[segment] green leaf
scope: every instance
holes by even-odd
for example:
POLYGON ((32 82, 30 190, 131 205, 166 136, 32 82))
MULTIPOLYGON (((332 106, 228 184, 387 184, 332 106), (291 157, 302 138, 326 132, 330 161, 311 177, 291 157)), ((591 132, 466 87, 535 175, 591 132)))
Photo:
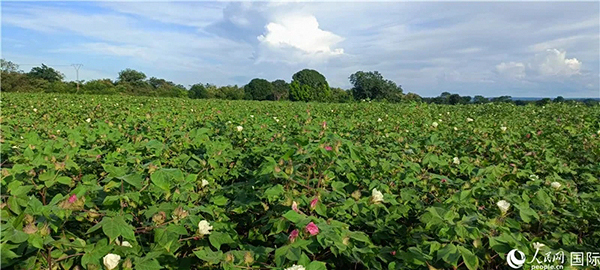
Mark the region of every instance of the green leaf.
POLYGON ((115 223, 117 223, 120 229, 120 235, 121 235, 125 238, 130 240, 134 240, 135 238, 134 227, 127 223, 122 216, 118 216, 114 218, 115 223))
POLYGON ((69 177, 65 176, 61 176, 57 178, 56 181, 61 184, 66 185, 71 185, 72 181, 73 180, 69 177))
POLYGON ((264 197, 265 195, 269 202, 272 202, 279 198, 284 192, 284 189, 282 185, 278 184, 278 185, 272 187, 268 189, 264 192, 264 197))
POLYGON ((31 198, 28 204, 30 212, 34 214, 41 214, 44 206, 43 205, 41 201, 35 197, 31 198))
POLYGON ((29 236, 28 234, 22 231, 14 229, 12 229, 12 232, 8 235, 7 240, 12 242, 15 243, 20 243, 24 242, 28 240, 29 236))
POLYGON ((316 204, 315 211, 315 212, 321 216, 326 218, 327 216, 327 208, 323 203, 319 202, 316 204))
POLYGON ((296 224, 302 220, 305 216, 298 213, 293 210, 289 210, 282 216, 287 219, 293 223, 296 224))
POLYGON ((28 241, 31 245, 32 246, 39 249, 43 249, 43 240, 41 236, 37 234, 31 234, 33 235, 29 235, 28 241))
POLYGON ((287 252, 286 257, 288 259, 291 261, 297 261, 301 258, 302 252, 300 248, 298 247, 292 247, 294 248, 290 248, 289 252, 287 252))
POLYGON ((170 190, 173 186, 178 184, 184 181, 184 176, 181 170, 177 169, 167 169, 163 168, 158 170, 151 175, 151 180, 155 185, 164 190, 170 190))
POLYGON ((306 268, 306 270, 327 270, 326 264, 323 262, 316 261, 312 261, 306 268))
POLYGON ((353 232, 350 234, 350 238, 361 242, 368 243, 370 242, 369 237, 365 234, 367 233, 361 232, 353 232))
POLYGON ((151 180, 153 184, 160 188, 164 190, 170 190, 171 186, 172 186, 166 173, 161 170, 154 172, 151 176, 151 180))
POLYGON ((450 243, 438 250, 437 255, 437 259, 441 259, 450 264, 454 266, 457 266, 457 262, 461 254, 459 252, 457 248, 454 244, 450 243))
POLYGON ((135 269, 146 269, 151 270, 158 269, 162 269, 161 265, 159 263, 156 259, 152 258, 151 259, 145 258, 141 259, 136 259, 135 262, 135 269))
POLYGON ((304 253, 301 254, 303 255, 301 255, 299 260, 297 262, 298 265, 309 265, 311 261, 309 257, 304 253))
POLYGON ((133 186, 137 188, 142 188, 143 184, 142 185, 143 180, 142 176, 140 174, 136 173, 131 173, 133 174, 124 175, 126 176, 117 177, 117 179, 120 179, 133 186))
POLYGON ((336 191, 342 194, 345 194, 345 192, 344 188, 347 184, 343 182, 339 181, 333 181, 331 184, 332 187, 334 191, 336 191))
POLYGON ((86 234, 88 234, 97 230, 101 228, 102 228, 102 227, 107 220, 109 220, 109 219, 105 217, 106 218, 102 218, 104 219, 86 231, 86 234))
POLYGON ((539 219, 539 217, 537 213, 532 209, 531 209, 527 203, 523 203, 525 204, 517 205, 516 206, 519 210, 519 215, 524 222, 529 223, 534 219, 539 219))
POLYGON ((209 241, 211 245, 218 249, 220 249, 221 245, 226 244, 232 244, 236 242, 231 238, 231 236, 230 235, 225 233, 219 232, 212 232, 209 237, 209 241))
POLYGON ((221 195, 217 195, 219 196, 212 197, 211 200, 212 203, 219 206, 223 206, 227 205, 228 199, 225 197, 221 195))
POLYGON ((32 185, 27 185, 23 186, 20 186, 15 189, 16 190, 11 190, 10 194, 13 196, 17 196, 17 197, 26 195, 34 186, 32 185))
POLYGON ((474 270, 478 268, 478 263, 479 263, 478 259, 473 253, 462 246, 458 246, 458 250, 459 250, 462 256, 463 260, 465 264, 469 270, 474 270))
POLYGON ((202 249, 200 250, 194 251, 194 254, 200 259, 209 263, 210 264, 218 264, 220 261, 225 259, 222 251, 219 251, 215 252, 209 249, 202 249))
POLYGON ((13 196, 10 196, 7 201, 7 204, 10 210, 17 214, 21 214, 22 209, 21 208, 17 200, 17 197, 13 196))
POLYGON ((117 222, 115 222, 114 218, 112 218, 104 217, 102 221, 101 222, 103 223, 102 228, 103 232, 112 240, 116 239, 117 237, 121 235, 121 228, 122 224, 120 224, 117 222))
POLYGON ((285 262, 285 258, 290 248, 290 246, 286 245, 287 246, 283 246, 275 250, 275 262, 277 266, 281 266, 285 262))

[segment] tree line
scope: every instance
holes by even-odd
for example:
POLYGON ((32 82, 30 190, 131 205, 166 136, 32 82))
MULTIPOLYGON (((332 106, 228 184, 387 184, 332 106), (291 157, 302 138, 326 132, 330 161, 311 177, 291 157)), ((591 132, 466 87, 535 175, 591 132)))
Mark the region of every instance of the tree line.
MULTIPOLYGON (((131 69, 120 70, 117 80, 103 79, 76 82, 72 81, 65 81, 65 76, 53 68, 43 64, 38 67, 34 67, 28 72, 21 71, 17 64, 1 59, 1 79, 0 90, 7 92, 38 92, 121 95, 133 95, 167 97, 185 97, 197 99, 258 100, 267 100, 278 101, 282 100, 301 101, 333 102, 342 103, 357 101, 414 102, 421 102, 441 104, 461 104, 497 102, 512 102, 518 105, 524 105, 530 102, 520 100, 514 101, 509 96, 505 96, 489 99, 482 96, 469 97, 445 92, 438 97, 428 98, 423 98, 414 93, 404 94, 401 86, 390 80, 384 78, 382 74, 377 71, 359 71, 349 76, 352 88, 347 90, 340 88, 330 87, 325 77, 316 70, 304 69, 295 73, 289 83, 281 79, 270 81, 260 78, 255 78, 243 86, 234 85, 220 86, 198 83, 187 87, 164 79, 153 77, 148 78, 143 72, 131 69)), ((564 102, 563 98, 558 96, 553 102, 564 102)), ((535 103, 550 103, 549 98, 535 103)))
POLYGON ((422 98, 422 102, 428 103, 439 104, 457 105, 462 104, 474 104, 497 103, 511 103, 520 106, 531 104, 542 106, 552 103, 583 103, 587 105, 596 105, 600 104, 600 101, 589 98, 587 99, 566 99, 562 96, 558 96, 554 99, 548 98, 544 98, 537 100, 521 100, 519 99, 513 100, 511 96, 502 96, 489 98, 479 95, 473 97, 469 96, 461 96, 455 93, 443 92, 439 97, 435 97, 422 98))

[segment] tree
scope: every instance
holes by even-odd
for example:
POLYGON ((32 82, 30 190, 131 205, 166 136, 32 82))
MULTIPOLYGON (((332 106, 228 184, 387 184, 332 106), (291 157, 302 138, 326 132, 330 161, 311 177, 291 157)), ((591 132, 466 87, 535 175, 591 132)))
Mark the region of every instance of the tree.
POLYGON ((113 83, 110 79, 101 79, 97 80, 92 80, 85 83, 82 88, 84 93, 97 94, 115 94, 116 90, 113 83))
POLYGON ((555 103, 561 103, 565 101, 565 100, 562 96, 558 96, 552 101, 555 103))
POLYGON ((146 76, 144 73, 131 69, 128 68, 119 72, 118 83, 128 83, 134 85, 141 85, 146 78, 146 76))
POLYGON ((25 80, 27 79, 19 70, 19 66, 11 62, 4 59, 0 59, 0 64, 1 68, 0 73, 1 82, 0 85, 0 91, 5 92, 15 92, 20 90, 23 85, 29 83, 25 80))
POLYGON ((455 105, 459 103, 460 101, 460 95, 456 94, 452 94, 448 96, 448 104, 455 105))
POLYGON ((273 94, 273 85, 268 81, 264 79, 254 78, 256 79, 252 79, 244 88, 245 93, 249 93, 253 100, 268 100, 273 94))
POLYGON ((403 101, 412 102, 418 102, 422 101, 422 97, 417 94, 410 92, 403 96, 403 101))
POLYGON ((273 94, 271 98, 271 100, 276 100, 274 101, 283 100, 287 100, 289 97, 290 85, 286 82, 283 80, 279 79, 272 82, 271 83, 273 86, 273 94))
POLYGON ((290 91, 289 96, 291 101, 309 101, 313 100, 311 88, 307 85, 302 85, 297 81, 293 81, 290 85, 290 91))
POLYGON ((352 101, 352 96, 351 92, 340 88, 334 88, 331 88, 331 97, 330 102, 344 103, 352 101))
POLYGON ((331 95, 331 91, 329 86, 324 76, 315 70, 309 69, 304 69, 292 75, 292 82, 290 85, 290 100, 295 101, 327 101, 331 95))
POLYGON ((491 99, 491 102, 506 103, 511 103, 512 101, 512 100, 511 96, 501 96, 499 97, 495 97, 491 99))
POLYGON ((228 85, 226 86, 222 86, 217 89, 215 97, 218 98, 230 100, 239 100, 244 99, 244 97, 245 93, 243 88, 241 88, 236 85, 230 86, 232 85, 228 85))
POLYGON ((516 100, 515 103, 515 105, 520 106, 524 106, 530 103, 530 102, 522 100, 516 100))
POLYGON ((552 101, 551 100, 550 98, 544 98, 539 100, 538 100, 534 103, 539 106, 543 106, 548 104, 552 101))
POLYGON ((1 71, 4 73, 20 73, 19 66, 10 61, 8 61, 2 58, 0 61, 1 71))
POLYGON ((595 100, 590 98, 586 99, 585 98, 582 102, 587 106, 595 106, 600 104, 600 101, 595 100))
POLYGON ((36 67, 32 68, 28 75, 31 78, 38 79, 42 79, 47 81, 51 83, 55 82, 60 81, 64 78, 64 75, 56 70, 43 64, 42 65, 41 67, 36 67))
POLYGON ((196 84, 192 85, 188 93, 188 96, 193 99, 204 99, 209 98, 209 94, 206 88, 203 84, 197 83, 199 84, 196 84))
POLYGON ((473 100, 473 103, 478 104, 482 104, 487 103, 489 102, 488 98, 486 98, 480 95, 476 95, 473 100))
POLYGON ((459 104, 468 104, 470 103, 472 98, 469 96, 461 96, 460 99, 459 104))
POLYGON ((399 101, 399 97, 401 97, 402 91, 401 87, 397 86, 393 81, 384 79, 382 75, 378 71, 368 72, 359 71, 349 76, 350 82, 354 85, 351 90, 354 97, 358 99, 365 99, 380 100, 385 99, 391 101, 399 101))
POLYGON ((167 97, 184 97, 188 96, 188 94, 187 90, 184 86, 180 85, 176 85, 173 83, 170 84, 169 83, 165 84, 161 84, 158 88, 153 91, 152 95, 156 96, 167 97))
POLYGON ((155 89, 157 89, 162 86, 165 85, 175 86, 176 85, 172 82, 161 79, 154 77, 150 77, 152 78, 148 79, 148 83, 155 89))

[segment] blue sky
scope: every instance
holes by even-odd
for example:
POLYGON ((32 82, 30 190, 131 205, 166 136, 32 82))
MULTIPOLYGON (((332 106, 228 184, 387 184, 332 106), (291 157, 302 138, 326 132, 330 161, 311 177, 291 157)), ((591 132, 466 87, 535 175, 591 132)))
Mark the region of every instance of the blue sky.
POLYGON ((116 78, 120 69, 131 68, 143 71, 148 77, 155 76, 188 86, 195 83, 231 84, 244 85, 254 77, 290 80, 294 73, 305 68, 316 69, 326 76, 331 86, 349 88, 349 75, 357 71, 379 71, 387 78, 402 86, 405 92, 413 92, 423 96, 436 96, 445 91, 467 95, 499 96, 508 95, 519 97, 529 96, 600 97, 599 83, 600 75, 600 7, 598 2, 389 2, 207 2, 203 1, 169 2, 10 2, 2 1, 1 57, 21 65, 21 70, 28 71, 35 65, 45 63, 63 72, 68 80, 75 80, 75 71, 69 64, 81 62, 80 79, 116 78))

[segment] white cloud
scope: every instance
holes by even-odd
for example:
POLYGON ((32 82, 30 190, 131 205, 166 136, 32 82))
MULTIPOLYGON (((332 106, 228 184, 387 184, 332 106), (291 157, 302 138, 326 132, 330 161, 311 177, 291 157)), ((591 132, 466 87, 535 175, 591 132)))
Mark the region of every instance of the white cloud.
POLYGON ((505 77, 516 79, 520 79, 525 77, 525 66, 523 63, 519 62, 507 62, 509 63, 502 62, 496 66, 496 71, 502 75, 507 76, 505 77))
POLYGON ((597 50, 598 40, 598 34, 587 34, 585 35, 576 35, 554 39, 534 44, 528 47, 533 51, 537 52, 544 51, 549 49, 560 48, 567 50, 581 46, 584 44, 589 44, 590 47, 596 46, 597 50))
POLYGON ((536 54, 532 59, 524 62, 503 62, 497 65, 496 66, 496 71, 500 74, 508 78, 515 79, 529 79, 538 80, 542 79, 547 80, 559 80, 581 74, 581 70, 582 62, 575 58, 566 58, 566 51, 561 51, 557 49, 548 49, 543 52, 536 54))
POLYGON ((536 55, 535 61, 532 65, 532 68, 537 71, 544 76, 560 76, 569 77, 575 75, 580 74, 580 71, 582 63, 578 59, 574 58, 566 59, 566 51, 560 51, 556 49, 548 49, 543 53, 536 55))
POLYGON ((119 12, 138 16, 161 22, 176 24, 194 27, 203 27, 222 17, 222 10, 226 4, 217 2, 145 2, 141 3, 132 1, 128 2, 117 2, 108 1, 100 3, 102 6, 107 7, 119 12))
MULTIPOLYGON (((153 56, 148 54, 148 48, 144 47, 140 47, 131 45, 126 45, 120 46, 104 43, 87 43, 80 46, 82 51, 92 51, 106 55, 123 56, 137 57, 145 59, 151 59, 153 56)), ((76 48, 70 48, 70 50, 76 50, 76 48)))
POLYGON ((311 15, 303 15, 291 14, 293 15, 283 16, 279 21, 268 23, 265 27, 266 33, 257 37, 261 44, 275 49, 288 48, 293 48, 299 50, 309 56, 327 56, 340 55, 344 53, 343 48, 332 48, 338 43, 345 39, 331 32, 320 29, 317 19, 311 15))

